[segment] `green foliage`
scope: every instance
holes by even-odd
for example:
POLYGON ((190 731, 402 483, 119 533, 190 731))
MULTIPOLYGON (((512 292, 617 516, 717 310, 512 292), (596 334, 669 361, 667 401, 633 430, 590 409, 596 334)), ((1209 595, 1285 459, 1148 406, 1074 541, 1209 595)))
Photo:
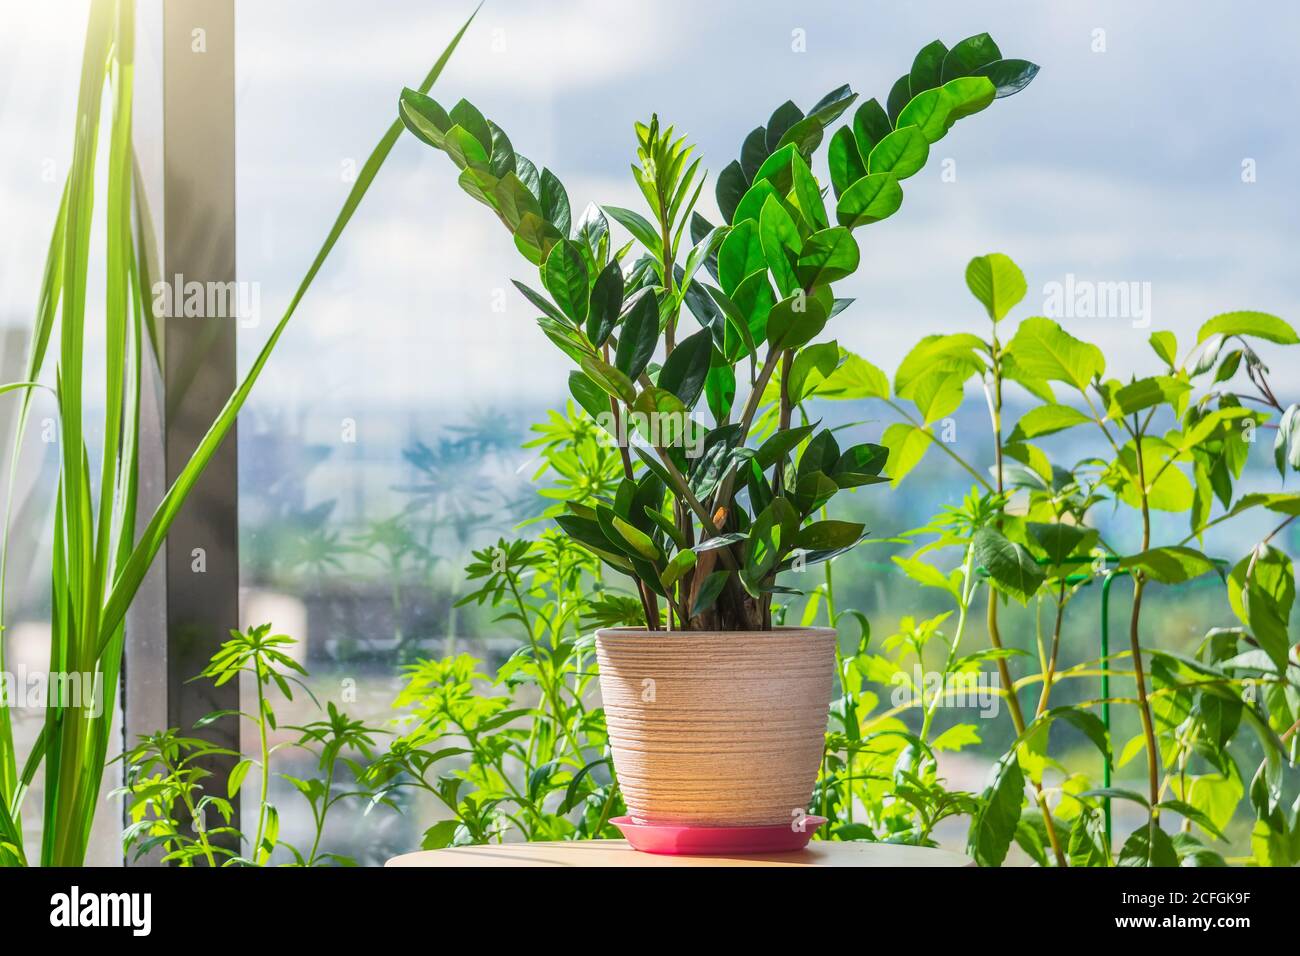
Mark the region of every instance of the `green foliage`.
MULTIPOLYGON (((832 558, 862 539, 862 527, 846 522, 829 525, 821 512, 838 492, 885 481, 886 453, 864 442, 842 450, 829 431, 815 424, 764 452, 750 441, 793 433, 792 413, 815 393, 809 387, 840 377, 842 398, 861 364, 818 336, 850 302, 836 297, 832 285, 856 272, 862 256, 854 230, 890 217, 903 202, 901 181, 917 174, 954 122, 1027 85, 1037 68, 1022 61, 1004 61, 993 40, 983 33, 948 48, 937 42, 925 48, 889 97, 889 112, 871 99, 835 130, 858 95, 842 85, 804 111, 788 100, 746 136, 739 155, 718 174, 714 193, 724 222, 714 226, 696 209, 705 178, 692 144, 656 116, 635 126, 636 160, 631 171, 649 215, 613 205, 589 205, 576 224, 559 178, 518 154, 505 134, 466 100, 447 110, 422 92, 403 90, 398 115, 416 137, 450 156, 465 192, 494 211, 538 273, 546 295, 515 283, 540 314, 542 332, 577 366, 568 379, 572 396, 625 447, 622 478, 609 496, 552 515, 566 534, 610 568, 633 579, 646 627, 752 629, 771 626, 773 595, 791 591, 777 581, 782 570, 832 558), (812 164, 826 141, 829 184, 836 200, 832 211, 812 164), (610 241, 611 219, 632 237, 621 248, 610 241), (700 327, 688 334, 683 306, 700 327), (738 409, 736 394, 744 383, 749 392, 738 409), (703 425, 702 401, 713 423, 703 425)), ((899 478, 919 455, 915 443, 892 474, 899 478)), ((953 398, 950 390, 931 398, 935 415, 953 398)))
POLYGON ((254 758, 169 729, 143 736, 119 758, 126 764, 126 785, 110 794, 124 799, 131 822, 122 833, 124 851, 138 859, 152 850, 161 849, 161 862, 187 866, 266 866, 278 848, 286 852, 296 866, 356 865, 350 858, 321 850, 321 843, 328 811, 344 800, 372 797, 367 791, 342 789, 337 775, 343 767, 355 781, 361 778, 374 752, 379 730, 352 719, 328 702, 323 720, 283 728, 298 734, 293 740, 270 744, 270 734, 279 727, 269 690, 274 687, 285 701, 293 701, 292 684, 307 689, 299 678, 308 674, 288 653, 294 639, 271 631, 270 623, 242 631, 233 631, 199 676, 220 685, 249 673, 257 689, 257 707, 253 713, 219 711, 198 720, 195 730, 226 720, 246 721, 254 728, 260 746, 254 758), (280 811, 267 799, 273 775, 286 781, 305 799, 313 824, 313 841, 306 853, 280 838, 280 811), (273 756, 290 745, 315 755, 319 776, 306 780, 273 771, 273 756), (232 826, 233 806, 254 771, 259 784, 255 833, 250 837, 232 826), (240 757, 217 793, 208 792, 212 774, 204 762, 217 756, 240 757))
POLYGON ((369 767, 364 778, 374 789, 373 803, 394 806, 399 791, 427 793, 447 816, 426 831, 422 845, 427 849, 516 838, 551 840, 618 836, 608 820, 624 811, 607 753, 603 710, 588 706, 596 673, 590 627, 627 624, 640 619, 641 605, 603 588, 597 559, 564 535, 548 530, 537 541, 503 540, 476 553, 466 572, 479 585, 460 602, 497 609, 496 619, 524 638, 519 648, 490 678, 469 654, 418 662, 405 668, 406 684, 396 700, 402 731, 389 750, 369 767))
POLYGON ((1024 295, 1025 277, 1007 256, 992 254, 971 260, 965 279, 991 321, 988 339, 967 333, 928 336, 900 363, 890 395, 873 390, 900 418, 883 433, 895 481, 915 468, 935 444, 977 481, 965 504, 906 537, 925 541, 913 556, 895 558, 906 574, 956 603, 959 640, 976 583, 988 582, 987 628, 1016 742, 1000 760, 972 818, 968 851, 981 864, 998 865, 1014 842, 1043 865, 1222 865, 1223 857, 1192 832, 1217 842, 1246 792, 1238 762, 1249 750, 1233 743, 1249 727, 1263 756, 1248 790, 1255 818, 1254 863, 1291 865, 1300 805, 1284 806, 1283 768, 1295 765, 1300 669, 1288 628, 1296 591, 1291 558, 1270 543, 1300 513, 1300 497, 1292 493, 1234 493, 1255 430, 1279 415, 1280 467, 1291 452, 1294 414, 1277 399, 1251 340, 1291 346, 1300 340, 1284 320, 1258 312, 1230 312, 1206 322, 1191 353, 1180 362, 1173 333, 1155 332, 1149 341, 1167 373, 1126 381, 1108 377, 1103 351, 1043 317, 1028 317, 1004 332, 1008 314, 1024 295), (1103 703, 1136 707, 1144 730, 1118 754, 1119 765, 1146 753, 1148 792, 1088 787, 1086 774, 1070 773, 1049 755, 1049 726, 1069 723, 1110 758, 1109 728, 1088 709, 1050 707, 1052 687, 1089 669, 1057 667, 1066 612, 1079 590, 1107 572, 1134 580, 1128 651, 1099 662, 1106 676, 1132 676, 1137 695, 1103 703), (1147 584, 1178 585, 1211 573, 1226 579, 1229 603, 1243 627, 1211 630, 1193 659, 1142 646, 1142 597, 1147 584), (983 387, 989 408, 994 466, 991 480, 929 431, 929 424, 955 410, 972 379, 983 387), (1040 672, 1016 680, 999 632, 999 594, 1049 609, 1054 626, 1038 635, 1040 672), (1192 546, 1210 528, 1252 510, 1274 511, 1282 523, 1233 569, 1192 546), (1137 801, 1150 818, 1114 852, 1099 832, 1100 808, 1088 799, 1137 801), (1110 456, 1054 462, 1036 440, 1075 429, 1090 429, 1111 449, 1110 456), (1089 519, 1101 504, 1130 508, 1141 538, 1128 542, 1104 540, 1089 519), (1002 420, 1004 391, 1016 385, 1032 405, 1008 433, 1002 420), (1155 510, 1187 515, 1187 535, 1156 541, 1155 510), (1024 710, 1019 690, 1031 682, 1041 688, 1033 713, 1024 710), (1172 835, 1161 827, 1170 814, 1183 818, 1182 830, 1172 835), (961 554, 957 571, 936 562, 953 549, 961 554), (1235 390, 1244 376, 1254 394, 1235 390))

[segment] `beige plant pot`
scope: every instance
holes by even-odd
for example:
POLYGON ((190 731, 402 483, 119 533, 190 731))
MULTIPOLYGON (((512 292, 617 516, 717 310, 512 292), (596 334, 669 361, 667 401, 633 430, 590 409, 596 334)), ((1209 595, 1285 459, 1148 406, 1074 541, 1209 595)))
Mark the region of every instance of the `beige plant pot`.
POLYGON ((791 818, 808 810, 823 749, 834 670, 836 632, 825 628, 783 628, 762 632, 672 632, 621 628, 598 631, 596 642, 602 694, 617 777, 630 815, 637 823, 709 826, 760 826, 790 824, 791 818))

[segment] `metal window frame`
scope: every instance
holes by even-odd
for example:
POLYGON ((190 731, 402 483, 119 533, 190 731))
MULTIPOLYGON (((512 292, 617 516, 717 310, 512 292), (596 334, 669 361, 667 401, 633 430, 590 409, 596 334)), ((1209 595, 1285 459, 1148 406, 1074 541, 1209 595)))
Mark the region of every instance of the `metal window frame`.
MULTIPOLYGON (((161 109, 138 128, 144 191, 151 196, 159 262, 155 280, 173 284, 173 302, 182 294, 181 283, 228 283, 236 280, 235 83, 235 0, 146 0, 140 12, 141 46, 162 49, 153 74, 138 77, 146 96, 160 96, 161 109)), ((237 432, 233 427, 181 510, 128 615, 123 676, 123 730, 127 741, 160 728, 174 727, 237 753, 240 748, 238 721, 220 721, 194 732, 194 722, 215 710, 239 710, 240 681, 231 681, 217 689, 207 682, 190 682, 239 620, 239 586, 237 432)), ((142 404, 140 511, 143 523, 159 503, 236 387, 236 315, 158 319, 160 366, 146 379, 142 404)), ((238 758, 221 755, 201 764, 223 782, 238 758)), ((160 850, 134 862, 158 865, 160 850)), ((239 804, 235 800, 232 827, 239 828, 239 804)), ((238 297, 216 297, 231 308, 238 297)))

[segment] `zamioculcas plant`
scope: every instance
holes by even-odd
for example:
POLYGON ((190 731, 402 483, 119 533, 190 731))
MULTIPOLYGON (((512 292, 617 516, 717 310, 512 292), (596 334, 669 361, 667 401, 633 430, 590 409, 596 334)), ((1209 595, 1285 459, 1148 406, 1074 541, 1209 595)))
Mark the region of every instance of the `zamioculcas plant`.
POLYGON ((810 165, 832 126, 858 97, 845 85, 824 96, 807 114, 788 101, 745 139, 740 158, 724 168, 715 190, 725 224, 712 226, 695 208, 705 181, 692 146, 654 119, 637 127, 637 160, 632 174, 649 207, 650 218, 621 207, 589 205, 576 222, 561 180, 515 151, 505 133, 464 99, 448 111, 419 91, 404 90, 398 107, 403 121, 420 140, 447 153, 460 170, 461 188, 496 212, 522 254, 537 267, 546 295, 518 281, 515 285, 541 314, 541 329, 576 365, 568 384, 577 402, 618 438, 640 437, 625 461, 625 485, 604 508, 582 508, 559 520, 565 531, 638 583, 649 627, 753 629, 768 627, 775 576, 796 549, 806 550, 805 565, 856 544, 862 528, 847 522, 809 523, 810 516, 837 491, 879 481, 884 449, 864 444, 841 450, 830 429, 790 423, 789 383, 839 355, 813 343, 830 319, 852 303, 835 295, 831 284, 856 272, 861 257, 854 230, 890 217, 902 204, 902 181, 923 168, 931 147, 960 119, 1025 86, 1037 70, 1031 63, 1002 59, 990 37, 980 34, 948 50, 938 42, 926 47, 890 94, 888 110, 872 98, 828 139, 831 202, 810 165), (777 400, 784 413, 775 434, 757 449, 745 447, 767 385, 775 374, 787 385, 777 400), (624 225, 633 241, 615 246, 608 220, 624 225), (702 401, 714 423, 708 428, 694 416, 702 401), (684 305, 700 326, 687 332, 684 305), (747 401, 736 402, 740 385, 747 386, 747 401))
POLYGON ((808 800, 821 748, 835 649, 832 630, 772 633, 772 601, 792 590, 777 583, 779 573, 839 556, 864 537, 861 523, 823 518, 823 509, 838 492, 880 482, 887 450, 869 442, 842 447, 832 429, 792 419, 799 384, 840 364, 838 345, 817 340, 831 319, 851 305, 832 286, 857 271, 861 255, 855 231, 895 214, 903 199, 902 181, 918 173, 953 123, 1028 85, 1038 67, 1005 58, 985 33, 948 48, 938 41, 925 47, 882 104, 872 98, 834 128, 857 97, 846 85, 829 92, 806 112, 787 101, 745 138, 740 155, 717 177, 716 198, 724 222, 714 225, 696 209, 706 178, 687 138, 653 118, 635 127, 637 155, 631 171, 649 212, 591 204, 575 219, 562 181, 515 151, 505 132, 464 99, 448 111, 423 93, 404 89, 398 111, 410 132, 453 159, 462 189, 495 212, 526 259, 538 268, 543 292, 516 281, 546 336, 574 362, 568 385, 573 396, 621 445, 623 477, 612 495, 591 505, 575 503, 556 520, 564 531, 634 583, 646 630, 598 634, 602 685, 620 781, 633 819, 677 823, 783 823, 808 800), (691 731, 726 742, 724 751, 665 757, 673 739, 691 731), (671 705, 642 680, 672 680, 689 672, 700 676, 687 695, 676 684, 671 705), (761 444, 749 443, 767 400, 774 428, 761 444), (826 142, 828 185, 812 170, 826 142), (698 635, 688 640, 646 636, 661 629, 698 635), (611 218, 633 237, 625 245, 613 241, 611 218), (753 741, 755 727, 769 727, 771 741, 753 741))

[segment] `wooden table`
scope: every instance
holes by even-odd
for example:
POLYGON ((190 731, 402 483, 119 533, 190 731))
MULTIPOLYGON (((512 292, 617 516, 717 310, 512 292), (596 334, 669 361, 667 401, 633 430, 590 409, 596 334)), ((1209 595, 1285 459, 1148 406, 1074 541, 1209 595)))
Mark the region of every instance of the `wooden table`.
POLYGON ((673 856, 644 853, 634 850, 624 839, 480 845, 410 853, 388 860, 387 867, 683 867, 798 866, 864 867, 957 867, 973 865, 967 856, 939 849, 876 843, 814 841, 804 850, 784 853, 720 856, 673 856))

